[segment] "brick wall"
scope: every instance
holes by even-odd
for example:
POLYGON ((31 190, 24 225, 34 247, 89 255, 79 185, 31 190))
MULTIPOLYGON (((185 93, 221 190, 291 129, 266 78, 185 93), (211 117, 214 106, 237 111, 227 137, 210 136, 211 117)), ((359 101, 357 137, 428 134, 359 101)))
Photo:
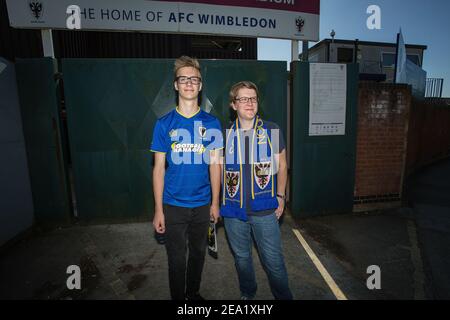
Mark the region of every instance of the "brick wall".
POLYGON ((411 106, 411 113, 409 126, 407 154, 406 169, 406 177, 418 169, 437 160, 450 156, 450 102, 443 99, 427 99, 424 101, 413 100, 411 106))
POLYGON ((410 88, 406 85, 368 82, 360 82, 359 89, 357 138, 355 183, 354 196, 355 204, 396 201, 400 198, 406 152, 406 138, 408 130, 408 122, 411 100, 410 88))

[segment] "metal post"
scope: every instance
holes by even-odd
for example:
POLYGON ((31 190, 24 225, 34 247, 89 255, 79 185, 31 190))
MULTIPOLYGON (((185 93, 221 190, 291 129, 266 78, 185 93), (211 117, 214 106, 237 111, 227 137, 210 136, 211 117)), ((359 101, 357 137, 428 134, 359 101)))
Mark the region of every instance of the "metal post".
POLYGON ((354 59, 353 63, 358 63, 358 57, 359 43, 359 39, 356 39, 354 43, 354 56, 353 61, 354 59))
POLYGON ((299 57, 299 44, 298 40, 292 40, 291 43, 291 61, 297 61, 299 60, 298 55, 299 57))
POLYGON ((49 57, 53 58, 55 57, 54 52, 52 36, 52 30, 50 29, 43 29, 41 30, 42 44, 44 57, 49 57))
MULTIPOLYGON (((287 108, 287 142, 289 146, 291 142, 291 130, 292 132, 291 123, 291 116, 292 111, 291 109, 291 105, 293 98, 291 95, 293 86, 292 78, 293 78, 292 67, 290 75, 288 82, 288 90, 287 94, 288 99, 287 108)), ((291 40, 291 63, 299 60, 299 40, 291 40)), ((288 162, 288 170, 292 169, 291 168, 290 157, 291 156, 290 152, 291 152, 289 147, 287 152, 288 162)), ((289 178, 288 180, 289 187, 288 185, 287 193, 288 201, 290 201, 290 194, 291 182, 289 178)))
POLYGON ((308 41, 303 41, 302 44, 302 61, 308 61, 309 59, 309 48, 308 41))

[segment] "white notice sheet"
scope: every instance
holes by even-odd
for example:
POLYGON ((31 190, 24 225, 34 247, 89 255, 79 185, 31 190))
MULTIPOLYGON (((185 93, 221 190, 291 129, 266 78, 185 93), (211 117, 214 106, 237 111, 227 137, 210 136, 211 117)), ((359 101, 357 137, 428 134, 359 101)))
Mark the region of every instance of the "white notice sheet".
POLYGON ((309 136, 334 135, 345 135, 346 105, 347 77, 347 71, 346 64, 316 63, 310 63, 310 98, 309 121, 309 136))

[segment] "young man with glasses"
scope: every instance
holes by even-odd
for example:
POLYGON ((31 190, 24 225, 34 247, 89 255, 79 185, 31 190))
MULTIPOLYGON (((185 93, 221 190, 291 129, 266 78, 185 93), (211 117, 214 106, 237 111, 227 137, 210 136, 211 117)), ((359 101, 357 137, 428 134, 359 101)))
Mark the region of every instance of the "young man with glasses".
POLYGON ((216 222, 219 216, 220 168, 218 150, 223 149, 223 142, 220 122, 217 118, 200 109, 198 99, 202 86, 202 82, 199 62, 193 58, 182 56, 174 62, 174 87, 178 94, 178 107, 156 121, 152 139, 151 151, 155 152, 155 160, 153 174, 153 186, 155 202, 155 211, 153 223, 156 232, 165 235, 165 243, 168 259, 170 293, 173 300, 203 300, 199 293, 201 278, 207 245, 207 235, 210 219, 216 222), (187 262, 186 259, 187 247, 189 248, 187 262))
POLYGON ((287 175, 286 152, 281 131, 275 123, 263 120, 258 114, 258 88, 253 82, 243 81, 232 86, 229 96, 230 105, 237 115, 230 129, 226 131, 223 171, 223 185, 220 214, 224 219, 225 228, 234 257, 238 276, 242 300, 251 300, 256 296, 257 286, 252 256, 252 233, 264 268, 267 274, 271 290, 275 299, 289 300, 293 298, 288 283, 288 278, 282 251, 280 231, 278 220, 284 212, 287 175))

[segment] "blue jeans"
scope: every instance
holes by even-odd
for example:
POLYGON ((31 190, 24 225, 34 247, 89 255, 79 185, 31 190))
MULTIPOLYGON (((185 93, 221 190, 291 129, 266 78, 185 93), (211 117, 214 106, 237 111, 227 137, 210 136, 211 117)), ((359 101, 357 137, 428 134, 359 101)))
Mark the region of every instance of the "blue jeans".
POLYGON ((288 283, 288 278, 282 251, 280 229, 275 213, 263 216, 249 216, 247 222, 234 218, 224 218, 225 228, 231 248, 233 252, 239 280, 241 295, 250 299, 255 298, 257 287, 252 256, 252 249, 253 245, 252 238, 253 234, 263 267, 267 275, 272 293, 275 299, 284 300, 289 300, 293 299, 288 283))

